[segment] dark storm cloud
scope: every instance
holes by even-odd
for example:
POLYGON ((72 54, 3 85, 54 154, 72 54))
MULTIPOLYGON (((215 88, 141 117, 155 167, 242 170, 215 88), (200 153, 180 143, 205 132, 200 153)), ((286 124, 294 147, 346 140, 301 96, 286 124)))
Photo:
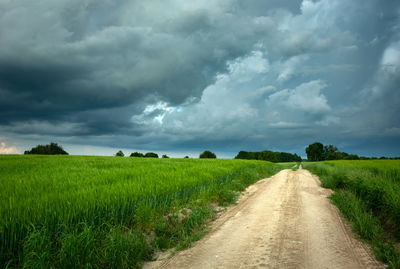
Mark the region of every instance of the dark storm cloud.
MULTIPOLYGON (((400 29, 398 1, 327 1, 257 0, 185 1, 181 0, 155 1, 115 1, 103 0, 35 1, 17 0, 0 3, 0 132, 17 138, 50 139, 55 136, 68 143, 169 150, 214 147, 222 152, 233 152, 244 148, 255 150, 262 148, 302 151, 302 145, 320 140, 350 148, 357 144, 360 150, 368 146, 368 140, 383 146, 400 137, 399 107, 400 63, 400 29), (356 143, 361 136, 364 143, 356 143), (350 146, 342 141, 352 141, 350 146)), ((371 147, 371 155, 378 147, 371 147)))
POLYGON ((3 3, 2 26, 4 36, 0 53, 0 91, 4 97, 1 110, 2 122, 7 124, 16 120, 63 120, 70 115, 80 111, 119 107, 134 104, 140 106, 151 97, 162 99, 172 104, 180 104, 189 98, 200 97, 203 89, 212 82, 216 73, 224 71, 227 60, 246 54, 263 34, 269 31, 245 18, 237 17, 237 14, 230 14, 230 5, 236 6, 234 2, 228 1, 217 4, 194 3, 194 8, 179 1, 170 1, 164 4, 129 2, 114 4, 106 1, 94 2, 87 1, 82 4, 78 1, 53 3, 43 1, 39 3, 26 3, 22 1, 16 1, 12 3, 3 3), (117 11, 108 13, 110 8, 117 11), (170 12, 163 9, 168 7, 170 12))
POLYGON ((1 112, 3 124, 17 120, 48 119, 64 119, 66 115, 88 110, 120 107, 135 103, 139 106, 149 98, 153 96, 173 104, 179 104, 191 97, 200 97, 202 90, 213 81, 216 72, 224 72, 226 61, 247 53, 265 30, 244 19, 228 13, 231 1, 222 2, 218 4, 193 3, 193 7, 178 1, 170 1, 163 4, 121 1, 117 4, 106 1, 62 1, 55 3, 48 1, 37 3, 26 3, 22 0, 2 4, 1 25, 3 35, 0 53, 0 89, 2 94, 13 100, 4 98, 1 112), (108 12, 111 8, 115 12, 108 12))

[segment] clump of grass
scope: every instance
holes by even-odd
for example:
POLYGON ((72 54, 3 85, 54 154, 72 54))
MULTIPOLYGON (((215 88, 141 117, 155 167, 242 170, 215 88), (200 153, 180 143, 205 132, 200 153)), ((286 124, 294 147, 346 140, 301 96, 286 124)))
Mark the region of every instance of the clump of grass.
POLYGON ((139 231, 125 228, 120 226, 111 227, 104 240, 101 248, 100 249, 100 259, 94 261, 94 264, 100 260, 104 266, 104 268, 134 268, 139 266, 142 261, 151 259, 152 252, 153 252, 144 234, 139 231))
POLYGON ((362 238, 371 244, 376 257, 380 260, 389 264, 391 268, 400 268, 400 253, 394 246, 394 241, 388 240, 378 218, 374 216, 371 210, 366 207, 366 206, 356 195, 349 191, 340 191, 335 193, 330 197, 335 205, 339 208, 344 216, 351 221, 353 229, 362 238))
POLYGON ((315 174, 319 175, 323 186, 338 191, 331 196, 332 201, 341 211, 345 217, 351 221, 354 231, 358 233, 362 238, 371 244, 377 258, 387 263, 392 268, 400 268, 400 251, 398 247, 400 240, 400 161, 384 160, 386 161, 334 161, 318 163, 308 163, 304 166, 315 174))
POLYGON ((331 199, 335 205, 339 208, 344 216, 352 222, 353 229, 363 238, 369 241, 374 241, 382 235, 383 230, 378 221, 376 217, 374 217, 371 210, 369 210, 352 192, 346 191, 339 191, 331 195, 331 199))
POLYGON ((25 241, 23 247, 24 258, 22 262, 24 268, 48 268, 52 263, 52 261, 55 255, 55 250, 54 252, 56 242, 52 241, 52 235, 45 229, 34 229, 29 235, 25 241))
POLYGON ((84 265, 93 264, 96 259, 96 248, 98 244, 97 240, 98 238, 96 234, 97 230, 92 227, 85 224, 83 224, 74 229, 71 231, 66 230, 58 237, 60 248, 56 250, 58 258, 57 264, 63 268, 75 268, 80 266, 78 265, 84 265))
POLYGON ((197 241, 204 234, 206 222, 213 217, 214 212, 212 207, 208 206, 202 206, 194 209, 191 214, 182 220, 180 220, 177 214, 173 215, 169 218, 163 217, 157 219, 154 226, 154 230, 156 236, 153 244, 156 249, 165 250, 177 246, 179 250, 190 246, 193 241, 197 241))

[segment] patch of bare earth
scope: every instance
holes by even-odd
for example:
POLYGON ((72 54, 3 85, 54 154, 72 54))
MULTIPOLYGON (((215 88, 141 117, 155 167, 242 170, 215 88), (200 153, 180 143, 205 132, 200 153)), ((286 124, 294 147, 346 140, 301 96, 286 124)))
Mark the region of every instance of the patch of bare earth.
POLYGON ((157 261, 145 264, 143 268, 383 268, 383 265, 375 260, 368 247, 356 239, 340 216, 336 207, 331 204, 328 198, 331 191, 321 187, 318 178, 300 167, 298 171, 284 170, 269 179, 264 179, 249 187, 236 205, 231 207, 219 216, 213 225, 210 233, 198 242, 194 243, 192 248, 179 252, 171 258, 162 257, 157 261))

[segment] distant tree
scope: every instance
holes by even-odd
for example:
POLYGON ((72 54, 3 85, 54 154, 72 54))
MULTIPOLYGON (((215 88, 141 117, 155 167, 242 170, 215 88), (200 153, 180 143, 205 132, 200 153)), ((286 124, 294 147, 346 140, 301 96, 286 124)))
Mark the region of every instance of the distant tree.
POLYGON ((241 151, 233 158, 238 159, 249 159, 249 152, 243 151, 241 151))
POLYGON ((318 142, 311 144, 306 148, 307 157, 309 161, 335 160, 358 160, 362 159, 365 160, 374 159, 372 156, 371 158, 365 157, 359 157, 358 155, 354 154, 347 154, 349 153, 339 151, 338 148, 332 145, 324 145, 318 142))
POLYGON ((338 152, 338 154, 337 152, 338 156, 337 160, 343 160, 347 158, 348 155, 349 157, 349 154, 345 152, 338 152))
POLYGON ((30 151, 28 150, 24 152, 25 155, 30 154, 49 155, 68 155, 68 154, 62 147, 56 143, 51 142, 50 144, 44 145, 39 145, 31 149, 30 151))
POLYGON ((302 159, 299 155, 295 154, 294 155, 295 160, 296 158, 296 162, 302 162, 302 159))
POLYGON ((207 150, 205 151, 199 155, 199 158, 216 158, 216 155, 212 152, 207 150))
POLYGON ((115 156, 120 157, 124 157, 125 156, 123 152, 120 150, 115 154, 115 156))
MULTIPOLYGON (((270 151, 266 150, 268 151, 263 151, 255 154, 257 155, 256 159, 259 160, 264 160, 274 162, 279 162, 281 158, 281 152, 274 152, 270 151)), ((283 155, 282 155, 282 157, 288 157, 283 155)), ((287 160, 281 160, 284 161, 289 161, 287 160)))
POLYGON ((144 157, 149 158, 158 158, 158 154, 151 152, 149 152, 145 154, 144 157))
POLYGON ((144 154, 139 152, 135 152, 131 153, 130 157, 144 157, 144 154))
POLYGON ((183 157, 186 159, 187 159, 190 157, 188 156, 183 157))
POLYGON ((315 143, 309 145, 306 149, 307 159, 310 161, 320 161, 324 160, 324 148, 323 144, 319 142, 315 142, 315 143))
POLYGON ((166 155, 162 155, 162 158, 168 158, 170 157, 166 155))
POLYGON ((336 153, 338 153, 338 148, 332 145, 325 145, 324 148, 324 159, 327 160, 336 160, 340 159, 341 155, 336 153))
POLYGON ((348 160, 359 160, 360 158, 358 155, 354 154, 350 154, 343 159, 348 160))

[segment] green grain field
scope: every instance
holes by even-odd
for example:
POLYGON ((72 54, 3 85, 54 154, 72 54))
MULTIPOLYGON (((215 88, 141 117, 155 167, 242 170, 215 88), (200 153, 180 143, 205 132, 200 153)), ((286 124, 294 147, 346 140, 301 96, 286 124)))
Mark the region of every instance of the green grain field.
POLYGON ((203 236, 205 223, 214 215, 212 204, 224 205, 234 201, 238 192, 258 179, 269 176, 283 168, 283 166, 262 161, 232 160, 164 159, 116 157, 58 156, 0 156, 0 267, 19 268, 131 268, 140 267, 142 261, 151 259, 152 253, 156 250, 177 246, 183 248, 203 236), (179 214, 186 216, 183 220, 178 218, 179 214))
POLYGON ((333 189, 335 192, 331 197, 334 204, 340 209, 342 213, 352 224, 354 230, 366 241, 370 243, 377 258, 387 263, 392 268, 400 268, 400 164, 400 160, 368 160, 366 161, 331 161, 308 163, 304 163, 303 167, 318 175, 324 187, 333 189))

